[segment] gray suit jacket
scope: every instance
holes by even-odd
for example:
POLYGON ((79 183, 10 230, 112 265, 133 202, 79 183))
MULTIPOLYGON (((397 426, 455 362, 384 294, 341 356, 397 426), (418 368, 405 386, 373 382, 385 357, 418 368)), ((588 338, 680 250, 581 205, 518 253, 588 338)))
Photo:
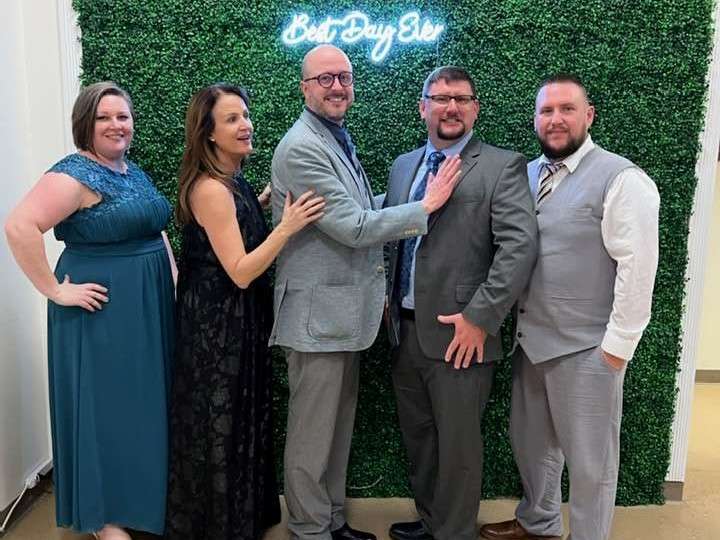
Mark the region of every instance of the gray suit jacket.
MULTIPOLYGON (((425 356, 441 359, 454 335, 454 326, 439 323, 436 316, 462 312, 464 317, 488 332, 484 353, 486 360, 502 359, 502 348, 498 331, 507 314, 527 283, 536 258, 537 246, 537 226, 533 201, 529 192, 525 159, 522 155, 485 144, 473 137, 462 151, 462 178, 447 204, 431 216, 427 234, 421 238, 416 255, 415 280, 415 316, 419 343, 425 356)), ((386 207, 407 202, 411 185, 425 152, 423 147, 397 158, 391 169, 388 190, 384 203, 386 207)), ((392 345, 398 345, 400 307, 398 271, 399 242, 389 244, 389 276, 390 314, 389 335, 392 345)))
POLYGON ((274 306, 275 320, 270 340, 270 345, 279 345, 305 352, 357 351, 369 347, 376 337, 382 315, 385 292, 385 277, 382 248, 383 242, 426 233, 428 218, 420 202, 381 210, 375 209, 370 185, 359 162, 351 163, 329 130, 311 113, 304 111, 276 148, 272 162, 272 196, 273 220, 276 225, 282 217, 285 195, 289 190, 294 200, 309 189, 325 198, 324 216, 314 224, 306 227, 291 238, 277 259, 274 306))

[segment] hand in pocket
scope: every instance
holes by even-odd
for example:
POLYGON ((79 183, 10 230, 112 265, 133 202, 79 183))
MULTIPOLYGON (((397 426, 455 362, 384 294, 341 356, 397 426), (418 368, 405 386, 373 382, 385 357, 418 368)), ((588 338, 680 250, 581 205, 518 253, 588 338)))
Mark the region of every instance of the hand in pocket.
POLYGON ((620 371, 626 365, 626 361, 621 358, 611 354, 601 349, 601 355, 604 361, 614 369, 620 371))

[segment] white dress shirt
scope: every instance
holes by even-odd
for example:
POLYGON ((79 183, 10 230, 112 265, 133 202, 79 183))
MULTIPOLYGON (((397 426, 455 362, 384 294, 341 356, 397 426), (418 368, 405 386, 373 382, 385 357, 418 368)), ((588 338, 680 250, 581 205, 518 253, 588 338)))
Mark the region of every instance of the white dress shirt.
MULTIPOLYGON (((601 230, 604 246, 609 255, 617 263, 613 306, 601 346, 605 352, 630 361, 650 318, 653 288, 658 261, 658 230, 660 198, 655 184, 640 168, 632 167, 622 171, 612 180, 604 201, 601 230)), ((565 165, 552 176, 551 194, 569 173, 574 172, 582 160, 595 146, 589 134, 585 141, 577 151, 561 161, 565 165)), ((543 155, 540 159, 540 164, 551 161, 543 155)))

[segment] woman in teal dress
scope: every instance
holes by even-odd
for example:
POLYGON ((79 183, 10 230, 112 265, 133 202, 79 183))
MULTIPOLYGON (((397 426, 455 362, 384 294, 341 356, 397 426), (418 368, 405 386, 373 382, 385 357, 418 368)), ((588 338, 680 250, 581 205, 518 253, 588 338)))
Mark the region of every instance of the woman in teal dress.
POLYGON ((82 90, 73 109, 73 136, 79 151, 57 162, 38 182, 12 213, 5 226, 9 244, 19 265, 38 290, 48 298, 48 354, 52 437, 57 525, 91 533, 102 540, 129 540, 125 527, 160 534, 164 531, 167 472, 167 400, 173 344, 174 262, 163 230, 172 212, 169 204, 139 167, 124 157, 133 136, 133 112, 129 95, 113 83, 95 83, 82 90), (45 256, 42 234, 54 226, 55 237, 66 245, 53 274, 45 256))

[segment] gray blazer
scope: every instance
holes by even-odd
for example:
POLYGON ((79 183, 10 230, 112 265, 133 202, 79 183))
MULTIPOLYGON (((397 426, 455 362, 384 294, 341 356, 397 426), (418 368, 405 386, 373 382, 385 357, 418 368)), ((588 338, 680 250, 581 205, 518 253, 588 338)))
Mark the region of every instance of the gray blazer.
POLYGON ((286 192, 291 192, 293 200, 309 189, 325 198, 324 216, 314 224, 306 227, 291 238, 277 259, 274 304, 275 320, 269 343, 304 352, 358 351, 369 347, 376 337, 383 311, 385 292, 385 276, 382 247, 384 242, 426 233, 428 218, 420 202, 380 210, 375 208, 370 185, 359 162, 351 163, 329 130, 312 113, 304 112, 282 139, 275 151, 272 162, 272 197, 273 221, 276 225, 281 219, 286 192))
MULTIPOLYGON (((529 192, 525 159, 522 155, 485 144, 473 137, 462 151, 462 177, 447 204, 431 216, 427 234, 421 238, 416 255, 415 280, 415 317, 419 343, 425 356, 441 359, 454 335, 454 326, 439 323, 436 316, 462 312, 465 318, 489 332, 484 351, 486 360, 502 359, 502 348, 498 331, 507 314, 527 283, 536 258, 537 246, 537 225, 533 201, 529 192)), ((391 169, 388 190, 384 203, 386 207, 407 202, 411 185, 425 152, 423 147, 397 158, 391 169)), ((400 307, 398 271, 399 242, 389 244, 389 270, 388 289, 390 298, 389 337, 393 345, 398 345, 400 307)))

